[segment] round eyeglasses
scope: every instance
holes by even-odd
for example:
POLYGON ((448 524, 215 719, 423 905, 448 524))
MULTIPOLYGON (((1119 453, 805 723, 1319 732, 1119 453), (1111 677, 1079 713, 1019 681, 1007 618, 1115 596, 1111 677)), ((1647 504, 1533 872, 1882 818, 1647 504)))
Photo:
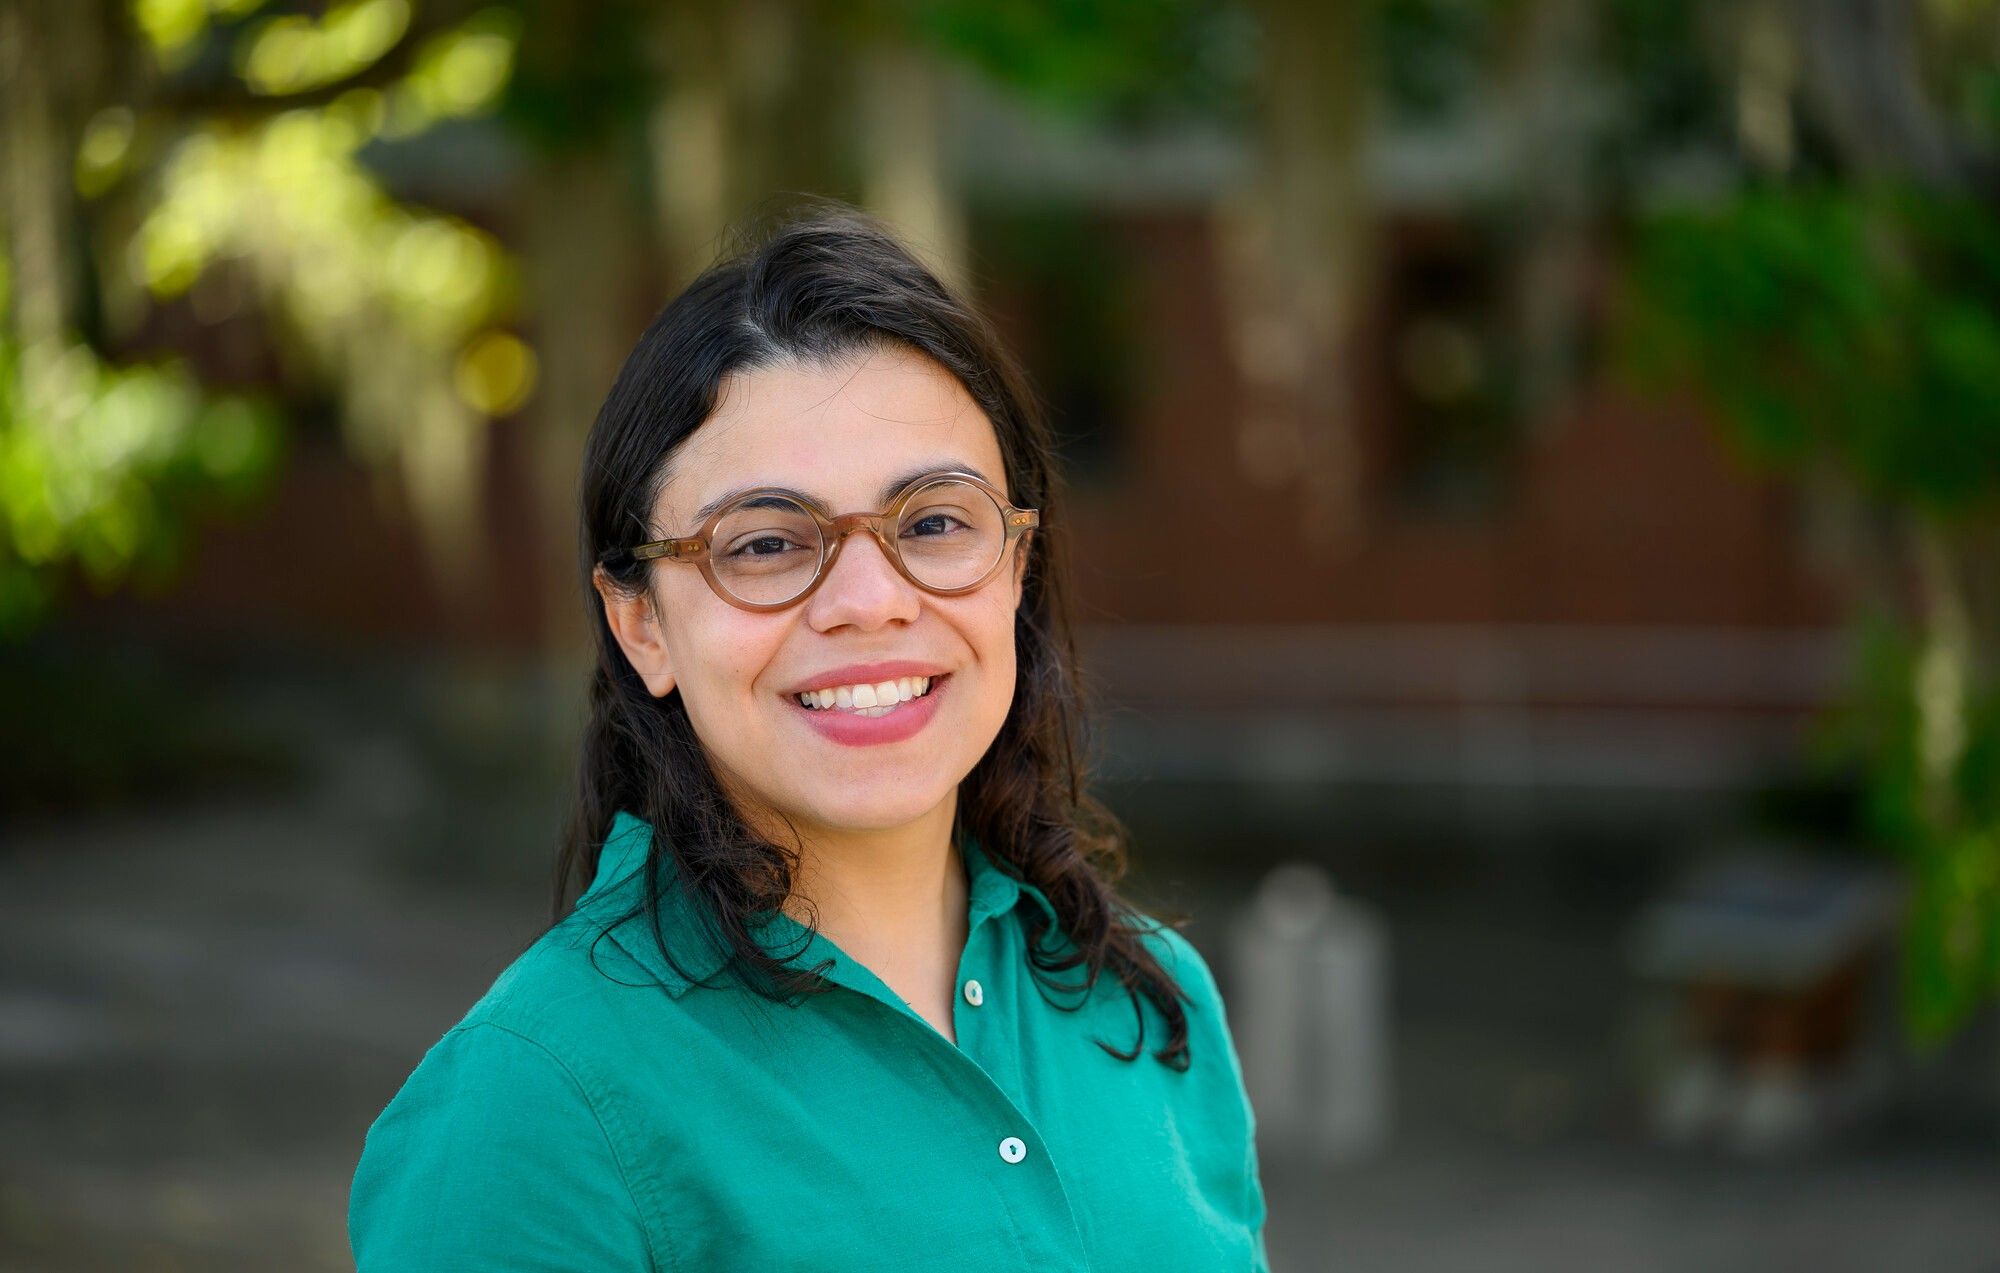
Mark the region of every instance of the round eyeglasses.
POLYGON ((637 560, 659 559, 698 565, 711 588, 725 601, 750 611, 777 610, 800 602, 821 584, 849 533, 865 529, 874 535, 889 560, 908 581, 936 595, 959 595, 979 588, 997 573, 1014 539, 1040 524, 1039 510, 1014 507, 998 489, 974 474, 945 470, 915 478, 882 512, 830 516, 812 502, 779 487, 748 490, 711 515, 694 535, 655 540, 629 550, 637 560))

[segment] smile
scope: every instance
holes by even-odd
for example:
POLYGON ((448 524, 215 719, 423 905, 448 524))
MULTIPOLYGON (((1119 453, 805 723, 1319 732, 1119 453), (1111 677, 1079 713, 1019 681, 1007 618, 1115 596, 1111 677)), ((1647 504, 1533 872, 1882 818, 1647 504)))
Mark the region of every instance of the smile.
POLYGON ((784 696, 800 714, 798 719, 826 740, 842 746, 861 747, 902 742, 922 732, 937 713, 940 700, 947 696, 954 677, 949 673, 932 677, 900 678, 871 685, 840 686, 784 696))
POLYGON ((895 711, 900 705, 929 694, 932 681, 931 677, 905 677, 873 684, 861 684, 830 687, 797 695, 797 701, 809 710, 850 712, 863 717, 880 717, 895 711))

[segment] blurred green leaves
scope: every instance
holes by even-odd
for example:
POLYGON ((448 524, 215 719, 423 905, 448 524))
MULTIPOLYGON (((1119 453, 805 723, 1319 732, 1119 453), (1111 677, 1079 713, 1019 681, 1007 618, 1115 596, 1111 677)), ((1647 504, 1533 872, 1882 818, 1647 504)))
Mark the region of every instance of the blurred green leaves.
POLYGON ((261 8, 265 0, 132 0, 131 11, 137 28, 150 45, 162 66, 169 70, 179 69, 193 60, 212 22, 218 19, 226 21, 239 19, 261 8))
POLYGON ((1779 472, 1831 471, 1890 520, 1904 542, 1896 548, 1916 586, 1884 586, 1863 618, 1863 657, 1848 701, 1828 721, 1818 757, 1828 765, 1859 764, 1867 779, 1868 834, 1903 857, 1911 885, 1904 969, 1906 1019, 1915 1038, 1935 1043, 1953 1032, 2000 986, 2000 697, 1989 675, 1996 617, 1980 611, 2000 504, 2000 239, 1990 207, 1970 194, 1897 183, 1852 185, 1759 185, 1710 206, 1661 211, 1641 222, 1635 247, 1631 303, 1621 347, 1629 369, 1653 385, 1697 385, 1738 456, 1779 472))
POLYGON ((235 72, 252 92, 262 94, 291 94, 342 81, 373 64, 405 34, 411 18, 408 0, 353 0, 333 6, 317 19, 301 14, 287 14, 264 21, 234 45, 235 72))
POLYGON ((1944 779, 1954 816, 1940 819, 1933 810, 1924 749, 1925 712, 1920 700, 1924 643, 1903 618, 1876 607, 1860 617, 1857 664, 1847 698, 1821 721, 1813 739, 1812 761, 1825 772, 1849 772, 1858 764, 1866 774, 1864 831, 1899 855, 1910 884, 1903 969, 1905 1019, 1915 1039, 1932 1044, 1951 1036, 1989 996, 2000 992, 2000 690, 1989 684, 1967 695, 1963 719, 1965 743, 1944 779))
POLYGON ((1258 28, 1251 9, 1219 0, 1081 0, 1055 5, 1015 0, 877 0, 885 15, 946 56, 975 68, 1026 97, 1073 116, 1128 122, 1185 114, 1227 119, 1240 113, 1256 76, 1258 28))
POLYGON ((1667 211, 1646 224, 1635 260, 1634 366, 1656 382, 1681 375, 1704 387, 1745 455, 1764 464, 1792 466, 1824 453, 1873 495, 1947 514, 2000 503, 2000 242, 1986 208, 1971 199, 1902 187, 1798 189, 1756 188, 1715 209, 1667 211))
POLYGON ((51 569, 74 561, 94 588, 104 591, 134 572, 159 576, 176 564, 188 515, 198 504, 239 501, 264 483, 283 452, 277 417, 268 403, 242 396, 205 394, 184 364, 170 361, 130 367, 109 366, 82 344, 38 351, 0 340, 0 533, 0 633, 19 632, 44 615, 52 602, 51 569))
MULTIPOLYGON (((517 11, 493 6, 421 29, 407 0, 349 0, 319 13, 264 16, 261 0, 132 0, 134 31, 165 78, 148 89, 109 79, 75 132, 61 129, 52 89, 24 76, 16 91, 43 93, 13 141, 59 157, 11 205, 22 226, 72 223, 95 258, 86 269, 44 259, 64 244, 9 236, 10 253, 35 252, 39 269, 20 276, 36 304, 5 308, 59 319, 0 331, 0 631, 19 631, 48 611, 63 567, 74 564, 100 592, 131 574, 163 576, 174 562, 183 530, 205 506, 238 504, 268 483, 284 450, 284 418, 273 397, 209 391, 187 360, 118 364, 103 351, 118 335, 80 320, 109 313, 129 330, 142 308, 188 302, 194 319, 212 326, 248 312, 290 370, 334 394, 355 456, 399 476, 436 557, 465 549, 486 419, 519 408, 536 382, 534 353, 503 327, 518 309, 514 266, 494 236, 460 218, 412 207, 387 192, 363 152, 495 110, 512 72, 521 29, 517 11), (90 279, 101 294, 79 307, 65 301, 63 275, 90 279)), ((23 26, 26 48, 70 30, 43 11, 40 27, 23 26)))

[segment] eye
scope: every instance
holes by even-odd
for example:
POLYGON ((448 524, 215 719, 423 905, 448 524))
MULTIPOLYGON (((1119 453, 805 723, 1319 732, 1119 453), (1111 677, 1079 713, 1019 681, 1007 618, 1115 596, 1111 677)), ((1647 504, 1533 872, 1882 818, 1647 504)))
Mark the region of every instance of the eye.
POLYGON ((750 539, 731 549, 728 555, 732 557, 764 557, 778 555, 790 548, 799 548, 803 546, 791 542, 781 535, 771 534, 750 539))
POLYGON ((965 528, 967 523, 948 513, 934 511, 919 516, 906 525, 904 533, 921 537, 933 537, 938 535, 951 533, 954 528, 965 528))

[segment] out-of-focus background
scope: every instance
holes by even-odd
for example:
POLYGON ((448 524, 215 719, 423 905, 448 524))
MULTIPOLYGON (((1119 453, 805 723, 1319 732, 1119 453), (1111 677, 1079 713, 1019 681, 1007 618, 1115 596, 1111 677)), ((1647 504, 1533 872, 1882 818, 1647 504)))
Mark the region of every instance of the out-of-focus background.
POLYGON ((581 440, 625 350, 734 224, 788 191, 834 194, 880 213, 996 316, 1050 402, 1068 464, 1089 674, 1102 702, 1095 787, 1134 831, 1133 897, 1182 912, 1221 980, 1256 1107, 1276 1269, 1995 1269, 2000 1252, 2000 702, 1993 677, 2000 600, 2000 5, 1991 0, 1164 0, 643 3, 452 0, 8 0, 0 38, 0 1266, 19 1270, 344 1268, 346 1189, 365 1129, 421 1054, 540 930, 586 670, 571 507, 581 440))

